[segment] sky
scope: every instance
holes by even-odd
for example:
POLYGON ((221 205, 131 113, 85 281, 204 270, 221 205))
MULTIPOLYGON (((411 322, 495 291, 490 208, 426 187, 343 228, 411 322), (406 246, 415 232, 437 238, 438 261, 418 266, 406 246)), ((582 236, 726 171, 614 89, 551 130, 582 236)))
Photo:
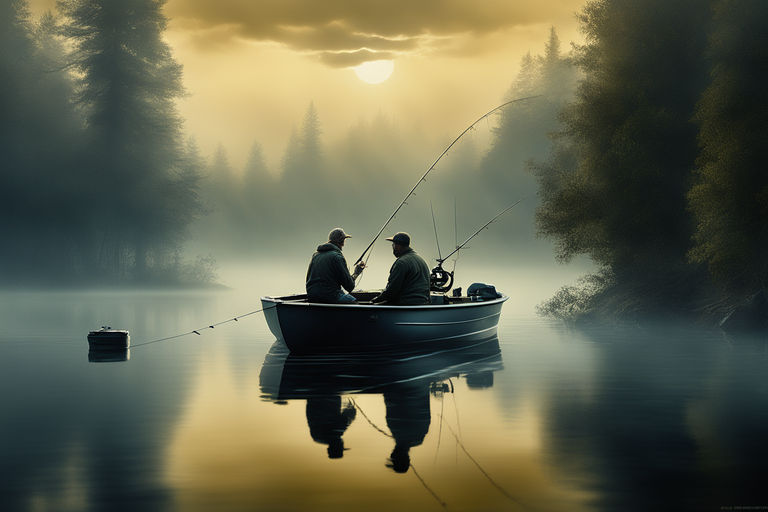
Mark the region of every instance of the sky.
MULTIPOLYGON (((438 140, 455 136, 477 117, 502 102, 525 53, 541 54, 551 26, 556 29, 566 51, 571 41, 581 41, 576 15, 586 0, 407 0, 216 0, 169 0, 164 8, 169 21, 166 37, 177 61, 183 65, 186 96, 178 104, 188 134, 195 138, 204 153, 210 155, 222 143, 235 167, 243 166, 253 141, 261 144, 270 167, 277 170, 292 130, 298 128, 311 101, 318 111, 326 145, 345 135, 354 124, 383 115, 397 124, 438 140), (367 61, 391 60, 394 68, 389 78, 377 84, 365 83, 353 68, 367 61)), ((55 7, 55 0, 30 0, 35 15, 55 7)), ((425 154, 425 162, 435 155, 425 154)))

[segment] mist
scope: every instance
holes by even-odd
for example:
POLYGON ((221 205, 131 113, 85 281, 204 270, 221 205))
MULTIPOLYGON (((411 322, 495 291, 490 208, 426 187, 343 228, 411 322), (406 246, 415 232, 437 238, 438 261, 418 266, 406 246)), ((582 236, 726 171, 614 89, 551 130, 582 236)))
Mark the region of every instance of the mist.
MULTIPOLYGON (((4 174, 3 232, 15 242, 2 254, 5 285, 151 285, 190 286, 217 283, 216 274, 232 264, 278 258, 304 262, 332 228, 340 225, 355 236, 349 251, 364 247, 430 164, 466 126, 446 126, 443 133, 428 133, 416 119, 394 119, 381 113, 361 118, 340 137, 325 137, 323 125, 334 113, 321 111, 311 100, 284 147, 279 165, 268 165, 265 155, 278 151, 254 140, 244 167, 231 164, 225 140, 212 155, 202 154, 194 138, 186 135, 174 104, 183 94, 183 71, 161 38, 167 22, 156 4, 148 2, 135 11, 119 3, 106 8, 89 1, 60 2, 58 11, 33 20, 23 3, 8 5, 4 67, 12 78, 3 94, 11 108, 4 120, 6 153, 13 155, 4 174), (129 32, 130 26, 141 26, 141 34, 129 32)), ((547 133, 556 127, 556 113, 574 90, 576 73, 553 28, 543 56, 527 56, 505 98, 489 99, 489 107, 507 100, 555 92, 513 104, 479 124, 450 150, 386 230, 382 238, 400 230, 412 233, 415 245, 429 260, 449 251, 506 206, 525 197, 524 201, 464 250, 538 262, 552 254, 550 242, 536 240, 533 213, 537 205, 535 179, 526 168, 528 160, 544 156, 549 143, 547 133), (434 210, 438 237, 431 222, 434 210)))
MULTIPOLYGON (((540 51, 530 52, 514 67, 504 95, 486 100, 487 109, 523 97, 479 123, 448 152, 382 233, 411 232, 416 249, 430 261, 446 253, 508 205, 523 201, 472 241, 459 258, 540 269, 571 262, 577 272, 592 270, 578 288, 563 288, 541 311, 558 316, 668 312, 687 315, 702 306, 717 315, 765 288, 765 181, 761 174, 764 93, 754 89, 752 75, 765 59, 757 29, 766 9, 747 1, 749 21, 734 15, 724 1, 678 3, 657 8, 655 0, 632 2, 602 0, 588 3, 578 14, 584 43, 562 44, 554 27, 542 33, 540 51), (620 28, 635 16, 647 21, 628 32, 620 28), (679 20, 697 20, 679 31, 679 20)), ((304 115, 292 120, 294 130, 277 148, 254 137, 245 165, 233 164, 226 138, 212 154, 205 154, 185 127, 176 105, 186 94, 183 68, 164 39, 168 23, 160 2, 112 3, 108 6, 89 0, 59 2, 56 11, 33 19, 24 2, 3 2, 2 99, 2 213, 0 229, 8 243, 0 256, 0 283, 13 286, 100 285, 204 286, 219 283, 228 266, 284 260, 301 265, 332 228, 340 226, 354 235, 346 248, 347 259, 354 261, 425 170, 475 117, 430 131, 422 119, 361 112, 344 133, 327 134, 323 128, 349 116, 314 102, 312 84, 307 83, 304 115)), ((380 240, 373 252, 387 258, 388 246, 380 240)))

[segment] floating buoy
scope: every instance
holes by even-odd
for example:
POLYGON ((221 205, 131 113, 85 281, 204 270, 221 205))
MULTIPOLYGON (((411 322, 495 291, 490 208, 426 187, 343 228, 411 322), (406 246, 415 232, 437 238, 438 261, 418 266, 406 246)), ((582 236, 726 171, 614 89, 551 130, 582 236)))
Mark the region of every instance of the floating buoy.
POLYGON ((108 326, 104 326, 99 330, 89 332, 87 338, 91 350, 126 350, 130 345, 130 340, 129 331, 125 330, 113 329, 108 326))

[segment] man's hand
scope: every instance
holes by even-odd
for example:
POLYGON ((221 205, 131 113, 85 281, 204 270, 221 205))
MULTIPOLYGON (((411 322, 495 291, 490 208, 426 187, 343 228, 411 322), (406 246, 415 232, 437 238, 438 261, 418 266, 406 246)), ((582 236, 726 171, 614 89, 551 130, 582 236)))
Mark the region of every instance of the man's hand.
POLYGON ((355 267, 354 273, 353 274, 353 278, 355 278, 360 275, 366 266, 364 262, 360 261, 355 267))

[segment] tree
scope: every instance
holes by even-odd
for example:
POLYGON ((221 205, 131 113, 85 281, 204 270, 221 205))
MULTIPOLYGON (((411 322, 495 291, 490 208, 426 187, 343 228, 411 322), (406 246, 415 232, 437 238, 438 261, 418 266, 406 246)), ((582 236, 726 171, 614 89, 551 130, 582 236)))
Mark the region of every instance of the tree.
POLYGON ((563 127, 555 141, 555 147, 549 161, 536 167, 541 187, 542 204, 537 215, 540 232, 556 240, 559 258, 567 261, 578 254, 588 254, 609 277, 613 294, 627 297, 631 305, 618 298, 614 303, 616 311, 662 309, 672 304, 681 305, 694 294, 696 268, 688 265, 686 255, 693 226, 686 199, 697 151, 697 126, 690 120, 707 77, 705 54, 709 15, 706 3, 696 0, 669 2, 662 0, 590 0, 580 16, 587 43, 578 49, 577 62, 584 74, 575 100, 562 114, 563 127))
POLYGON ((558 113, 573 96, 579 74, 570 57, 561 54, 559 38, 553 26, 543 55, 534 57, 529 53, 522 58, 519 71, 504 99, 509 100, 538 96, 506 107, 499 116, 499 124, 494 128, 490 151, 485 154, 480 164, 483 187, 477 194, 488 195, 495 200, 489 202, 492 206, 482 213, 482 217, 488 218, 502 207, 522 198, 530 198, 517 208, 512 218, 506 221, 507 225, 513 227, 508 230, 507 238, 532 240, 535 230, 534 213, 537 206, 536 195, 539 186, 528 168, 529 162, 544 159, 550 146, 549 134, 558 128, 558 113))
POLYGON ((316 220, 318 226, 327 224, 329 218, 333 216, 337 209, 338 191, 330 183, 321 140, 320 120, 314 104, 310 103, 305 114, 301 129, 292 133, 283 160, 283 169, 278 188, 280 197, 285 201, 289 201, 294 212, 308 220, 316 220), (321 211, 326 220, 316 217, 321 211))
POLYGON ((712 57, 712 80, 701 99, 695 117, 702 123, 699 138, 701 149, 697 180, 689 195, 690 205, 697 221, 694 246, 690 254, 693 261, 707 264, 715 278, 733 293, 749 294, 768 284, 768 175, 765 170, 768 159, 768 127, 765 114, 768 107, 768 93, 764 85, 768 79, 768 39, 765 28, 768 21, 768 4, 758 0, 720 0, 715 9, 715 28, 710 41, 710 53, 712 57))
POLYGON ((273 200, 274 188, 274 180, 266 165, 261 145, 257 142, 253 142, 243 173, 243 182, 240 193, 241 208, 243 219, 249 226, 262 226, 264 222, 270 215, 275 204, 273 200))
POLYGON ((77 101, 86 114, 87 138, 93 153, 89 163, 92 197, 109 198, 109 203, 120 207, 104 209, 94 233, 101 240, 95 263, 97 268, 112 276, 143 278, 152 254, 159 255, 179 240, 168 231, 185 223, 171 218, 180 212, 167 202, 168 193, 177 185, 178 170, 183 161, 181 147, 181 120, 176 111, 174 100, 182 95, 181 72, 162 36, 167 21, 161 11, 165 0, 60 0, 59 7, 67 19, 63 31, 74 44, 73 65, 80 77, 77 101), (167 222, 156 222, 163 217, 167 222))
POLYGON ((3 161, 0 176, 0 236, 11 241, 0 254, 1 280, 28 281, 32 279, 43 282, 66 275, 71 271, 75 253, 74 246, 79 238, 78 228, 82 225, 82 209, 78 209, 80 190, 75 157, 78 147, 79 121, 69 101, 73 86, 63 70, 61 46, 56 36, 56 20, 48 13, 38 23, 31 19, 25 1, 2 0, 0 4, 0 125, 0 151, 3 161))

